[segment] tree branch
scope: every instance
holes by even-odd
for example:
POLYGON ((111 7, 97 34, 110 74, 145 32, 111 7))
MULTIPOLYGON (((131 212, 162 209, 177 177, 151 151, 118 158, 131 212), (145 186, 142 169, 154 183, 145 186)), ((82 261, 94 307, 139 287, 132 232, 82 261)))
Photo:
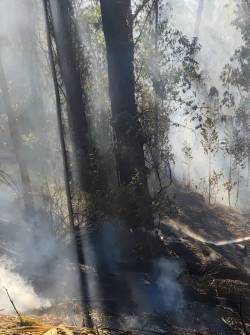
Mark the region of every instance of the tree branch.
POLYGON ((141 4, 139 5, 138 6, 135 11, 135 14, 134 12, 132 19, 133 17, 133 21, 135 20, 140 13, 144 8, 151 0, 143 0, 141 4))

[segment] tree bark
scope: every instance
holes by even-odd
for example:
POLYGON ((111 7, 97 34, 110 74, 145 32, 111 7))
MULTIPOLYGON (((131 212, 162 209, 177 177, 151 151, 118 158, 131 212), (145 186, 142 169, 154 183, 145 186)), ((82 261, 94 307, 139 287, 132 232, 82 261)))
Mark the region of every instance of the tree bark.
POLYGON ((93 193, 101 185, 98 185, 96 171, 98 170, 95 165, 95 157, 96 153, 92 142, 86 115, 87 104, 86 102, 87 98, 82 85, 82 70, 80 46, 74 15, 72 1, 70 0, 58 0, 51 2, 51 7, 53 19, 53 33, 56 47, 59 66, 62 79, 66 94, 68 109, 68 116, 74 157, 76 166, 77 178, 81 192, 93 193))
POLYGON ((67 199, 67 204, 69 216, 70 225, 73 233, 76 250, 76 254, 79 268, 79 276, 81 292, 81 302, 84 314, 84 325, 90 328, 94 326, 89 312, 88 299, 88 285, 86 275, 82 269, 81 270, 81 265, 85 265, 85 257, 80 233, 80 229, 79 225, 75 225, 74 218, 74 213, 72 203, 71 191, 70 186, 70 170, 64 135, 63 123, 62 116, 62 111, 60 95, 58 81, 56 71, 56 65, 54 61, 51 32, 51 10, 49 0, 43 0, 46 24, 47 36, 48 50, 53 82, 54 86, 56 102, 56 106, 58 125, 62 154, 63 161, 64 175, 65 188, 67 199))
POLYGON ((147 225, 153 222, 147 182, 147 176, 143 149, 144 143, 144 138, 137 111, 135 99, 134 60, 134 47, 132 29, 132 22, 131 5, 130 0, 100 0, 103 28, 106 43, 109 81, 109 90, 111 102, 112 119, 115 136, 116 152, 116 158, 119 184, 127 186, 133 184, 135 187, 134 192, 138 200, 138 204, 129 209, 130 214, 128 219, 140 224, 147 225))

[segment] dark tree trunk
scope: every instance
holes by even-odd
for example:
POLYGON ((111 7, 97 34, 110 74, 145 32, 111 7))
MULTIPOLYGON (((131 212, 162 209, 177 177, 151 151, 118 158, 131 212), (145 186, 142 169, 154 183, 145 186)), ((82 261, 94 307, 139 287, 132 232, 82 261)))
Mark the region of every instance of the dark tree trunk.
POLYGON ((92 142, 86 115, 86 95, 82 83, 82 77, 81 50, 81 46, 78 37, 72 4, 72 0, 58 0, 51 2, 51 6, 53 19, 53 30, 60 72, 65 90, 68 109, 68 116, 73 150, 74 160, 76 165, 77 179, 79 183, 80 190, 88 193, 92 193, 101 185, 97 185, 97 177, 94 173, 98 170, 95 165, 95 157, 96 153, 92 142))
POLYGON ((88 285, 86 276, 85 272, 81 269, 81 265, 85 265, 85 258, 79 225, 76 225, 74 221, 74 215, 71 196, 70 181, 70 170, 68 157, 66 147, 64 135, 63 123, 62 116, 62 111, 59 87, 58 82, 56 71, 56 64, 54 58, 52 43, 52 26, 51 9, 50 5, 49 0, 43 0, 47 32, 47 38, 49 55, 49 59, 51 68, 52 76, 54 86, 56 101, 56 105, 58 124, 59 134, 61 146, 63 162, 64 174, 65 187, 67 199, 67 204, 69 215, 69 219, 72 230, 74 236, 74 240, 76 249, 76 254, 79 267, 79 276, 81 292, 81 302, 84 314, 84 325, 90 328, 94 327, 91 317, 89 313, 88 292, 88 285))
POLYGON ((101 8, 103 27, 106 42, 110 93, 113 124, 115 134, 116 146, 116 158, 119 184, 127 186, 133 184, 137 203, 129 208, 130 215, 128 219, 138 224, 149 225, 153 222, 149 195, 147 183, 147 175, 146 171, 143 147, 144 143, 144 138, 139 120, 135 99, 135 91, 134 68, 134 48, 132 30, 132 24, 131 5, 130 0, 101 0, 101 8))
POLYGON ((21 178, 24 204, 25 210, 25 214, 27 219, 31 218, 35 214, 34 205, 34 200, 33 200, 31 184, 29 173, 26 163, 25 159, 22 153, 22 142, 19 131, 17 125, 17 121, 16 117, 15 112, 12 107, 7 83, 6 79, 1 60, 0 61, 0 85, 2 100, 4 107, 5 111, 7 114, 9 130, 11 139, 13 143, 13 147, 21 178))

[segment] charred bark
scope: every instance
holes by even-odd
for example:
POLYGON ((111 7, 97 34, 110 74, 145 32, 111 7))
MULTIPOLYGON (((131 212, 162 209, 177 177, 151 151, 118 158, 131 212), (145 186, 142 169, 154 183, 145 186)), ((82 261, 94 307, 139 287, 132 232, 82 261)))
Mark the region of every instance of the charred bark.
POLYGON ((101 8, 103 28, 106 43, 109 81, 109 90, 111 102, 112 119, 115 136, 116 157, 119 185, 132 186, 132 191, 136 198, 136 203, 128 207, 128 215, 127 219, 131 222, 141 225, 152 225, 153 221, 149 193, 147 183, 147 175, 145 163, 143 146, 145 141, 140 123, 135 100, 134 59, 134 47, 132 29, 132 23, 131 4, 129 0, 100 0, 101 8))
POLYGON ((87 119, 87 99, 82 81, 81 44, 79 40, 74 15, 72 0, 57 0, 51 3, 53 30, 53 36, 55 43, 61 78, 65 89, 66 99, 68 110, 68 116, 73 152, 77 175, 77 180, 80 190, 91 194, 102 187, 99 177, 96 156, 96 150, 92 141, 87 119))
POLYGON ((55 93, 56 102, 56 106, 58 125, 62 154, 63 161, 64 175, 65 187, 67 199, 67 204, 69 216, 70 225, 73 233, 76 250, 76 254, 79 267, 79 276, 81 292, 81 304, 83 309, 84 315, 84 325, 92 329, 93 323, 89 311, 87 281, 85 272, 80 267, 85 264, 85 259, 79 225, 76 225, 74 221, 74 213, 73 209, 70 185, 70 170, 69 163, 66 146, 64 135, 63 121, 62 114, 62 110, 59 87, 58 82, 56 71, 56 64, 54 58, 52 43, 52 21, 50 4, 50 0, 43 0, 46 24, 49 58, 51 69, 55 93))

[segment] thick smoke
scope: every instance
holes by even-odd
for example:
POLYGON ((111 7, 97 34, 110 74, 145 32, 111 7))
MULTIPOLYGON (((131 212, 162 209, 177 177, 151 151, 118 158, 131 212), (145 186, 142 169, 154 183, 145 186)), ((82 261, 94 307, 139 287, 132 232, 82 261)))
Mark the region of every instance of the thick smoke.
POLYGON ((10 302, 6 292, 4 289, 7 288, 11 298, 13 299, 17 308, 20 312, 24 312, 31 309, 37 309, 43 307, 50 307, 50 300, 39 297, 35 292, 32 284, 22 278, 19 274, 14 271, 14 264, 8 259, 1 257, 0 260, 0 308, 3 313, 8 313, 13 312, 13 308, 10 302))
MULTIPOLYGON (((71 249, 72 245, 60 240, 54 233, 49 220, 42 212, 28 220, 25 219, 19 193, 0 185, 0 207, 1 211, 0 228, 1 243, 0 248, 0 308, 7 312, 13 309, 3 288, 6 287, 20 311, 49 306, 51 299, 67 295, 78 296, 79 288, 75 263, 75 256, 71 249)), ((0 37, 1 49, 0 53, 12 95, 12 104, 18 109, 17 103, 21 102, 20 114, 24 109, 28 118, 36 121, 34 105, 30 105, 22 99, 31 89, 31 83, 37 77, 30 69, 20 47, 20 31, 24 36, 32 21, 28 6, 39 2, 29 0, 1 0, 0 5, 0 37)), ((178 280, 183 268, 178 263, 163 258, 152 264, 149 272, 123 274, 116 292, 118 296, 121 287, 127 287, 119 305, 125 304, 127 290, 135 303, 134 311, 163 312, 177 312, 185 306, 184 291, 178 280)), ((241 43, 240 35, 231 24, 233 17, 233 0, 225 11, 227 0, 219 1, 206 1, 200 27, 199 43, 202 47, 198 57, 201 69, 209 74, 210 84, 218 87, 222 91, 219 76, 224 65, 229 62, 229 57, 241 43)), ((43 137, 49 138, 55 147, 53 159, 37 146, 35 151, 32 139, 26 138, 27 146, 34 150, 25 150, 25 157, 28 165, 32 167, 31 176, 38 181, 35 188, 37 191, 43 182, 41 175, 48 177, 50 182, 55 183, 55 177, 61 178, 61 162, 56 131, 56 120, 51 111, 55 111, 52 86, 49 74, 46 51, 41 43, 39 56, 43 69, 42 88, 39 92, 44 103, 43 108, 49 117, 43 137), (36 167, 43 166, 47 158, 48 162, 45 170, 37 172, 36 167)), ((98 237, 84 236, 84 247, 88 265, 91 270, 95 267, 114 278, 122 267, 122 263, 128 256, 121 246, 124 236, 129 240, 130 232, 117 231, 117 222, 101 227, 98 237), (97 254, 102 256, 101 261, 95 258, 97 254), (94 243, 96 250, 91 250, 94 243)), ((193 185, 199 185, 201 178, 208 177, 207 158, 200 144, 199 130, 195 131, 189 130, 194 127, 188 116, 183 122, 183 110, 171 117, 172 123, 187 123, 187 128, 171 128, 170 139, 175 158, 174 175, 181 181, 183 177, 183 172, 186 168, 182 150, 183 144, 186 140, 192 148, 194 157, 191 169, 191 178, 193 185)), ((113 135, 110 129, 108 135, 101 132, 105 127, 102 122, 110 119, 110 115, 104 113, 109 107, 107 100, 107 84, 103 86, 94 82, 90 93, 94 102, 94 111, 98 116, 96 122, 96 136, 103 154, 107 154, 107 147, 113 147, 110 143, 113 135)), ((171 0, 174 24, 191 39, 193 35, 198 1, 192 0, 171 0)), ((99 273, 88 271, 89 296, 95 301, 101 298, 101 294, 105 295, 99 286, 99 273)), ((91 60, 93 79, 98 80, 100 65, 104 57, 100 46, 96 46, 95 52, 102 55, 91 60)), ((213 169, 228 171, 228 162, 223 155, 217 155, 213 161, 213 169)), ((138 326, 138 318, 131 316, 124 325, 138 326)), ((218 196, 218 201, 226 204, 226 195, 222 191, 218 196)), ((16 177, 17 170, 14 162, 8 172, 16 177)), ((80 31, 86 38, 85 25, 81 24, 80 31)), ((38 6, 39 17, 43 20, 42 7, 38 6)), ((36 144, 42 137, 37 133, 36 144)), ((31 43, 27 46, 31 49, 36 46, 31 43)), ((20 189, 20 181, 17 179, 17 189, 20 189)), ((7 166, 9 162, 3 162, 3 167, 7 166)), ((41 25, 42 36, 44 27, 41 25)), ((37 202, 42 200, 37 196, 37 202)), ((103 81, 107 83, 106 76, 103 81)))
MULTIPOLYGON (((18 127, 22 142, 21 156, 26 164, 31 181, 35 212, 29 217, 25 214, 22 196, 22 183, 14 151, 12 139, 8 130, 7 113, 0 100, 1 134, 2 142, 0 146, 1 163, 0 170, 0 206, 1 210, 0 223, 0 255, 1 259, 0 272, 0 309, 10 310, 10 303, 2 287, 6 287, 19 308, 23 311, 29 308, 37 308, 48 305, 48 301, 45 296, 53 298, 65 295, 66 287, 69 294, 78 295, 78 282, 75 268, 72 264, 76 261, 70 247, 61 242, 54 228, 63 222, 53 222, 48 214, 46 205, 51 206, 52 198, 46 198, 42 188, 49 184, 52 188, 52 194, 58 185, 62 187, 62 166, 59 146, 54 97, 46 47, 44 20, 42 2, 13 0, 2 0, 0 4, 0 57, 10 95, 10 105, 16 114, 18 127)), ((62 210, 61 217, 65 215, 62 208, 65 200, 61 194, 61 199, 57 199, 57 211, 62 210)))
POLYGON ((158 272, 157 283, 161 293, 162 299, 163 307, 166 311, 170 311, 177 310, 184 307, 184 299, 183 290, 181 286, 177 281, 178 277, 181 273, 183 271, 178 263, 174 261, 167 260, 163 258, 158 261, 156 265, 156 271, 158 272))
POLYGON ((23 219, 22 209, 15 195, 9 192, 5 188, 5 193, 1 193, 1 200, 0 207, 1 211, 0 226, 0 238, 1 236, 0 251, 1 258, 0 267, 0 307, 6 310, 10 304, 7 296, 1 288, 6 287, 21 310, 45 307, 55 299, 65 297, 65 293, 72 296, 79 296, 79 286, 75 261, 75 255, 72 249, 71 243, 67 243, 56 236, 51 228, 51 223, 40 216, 27 221, 23 219))

